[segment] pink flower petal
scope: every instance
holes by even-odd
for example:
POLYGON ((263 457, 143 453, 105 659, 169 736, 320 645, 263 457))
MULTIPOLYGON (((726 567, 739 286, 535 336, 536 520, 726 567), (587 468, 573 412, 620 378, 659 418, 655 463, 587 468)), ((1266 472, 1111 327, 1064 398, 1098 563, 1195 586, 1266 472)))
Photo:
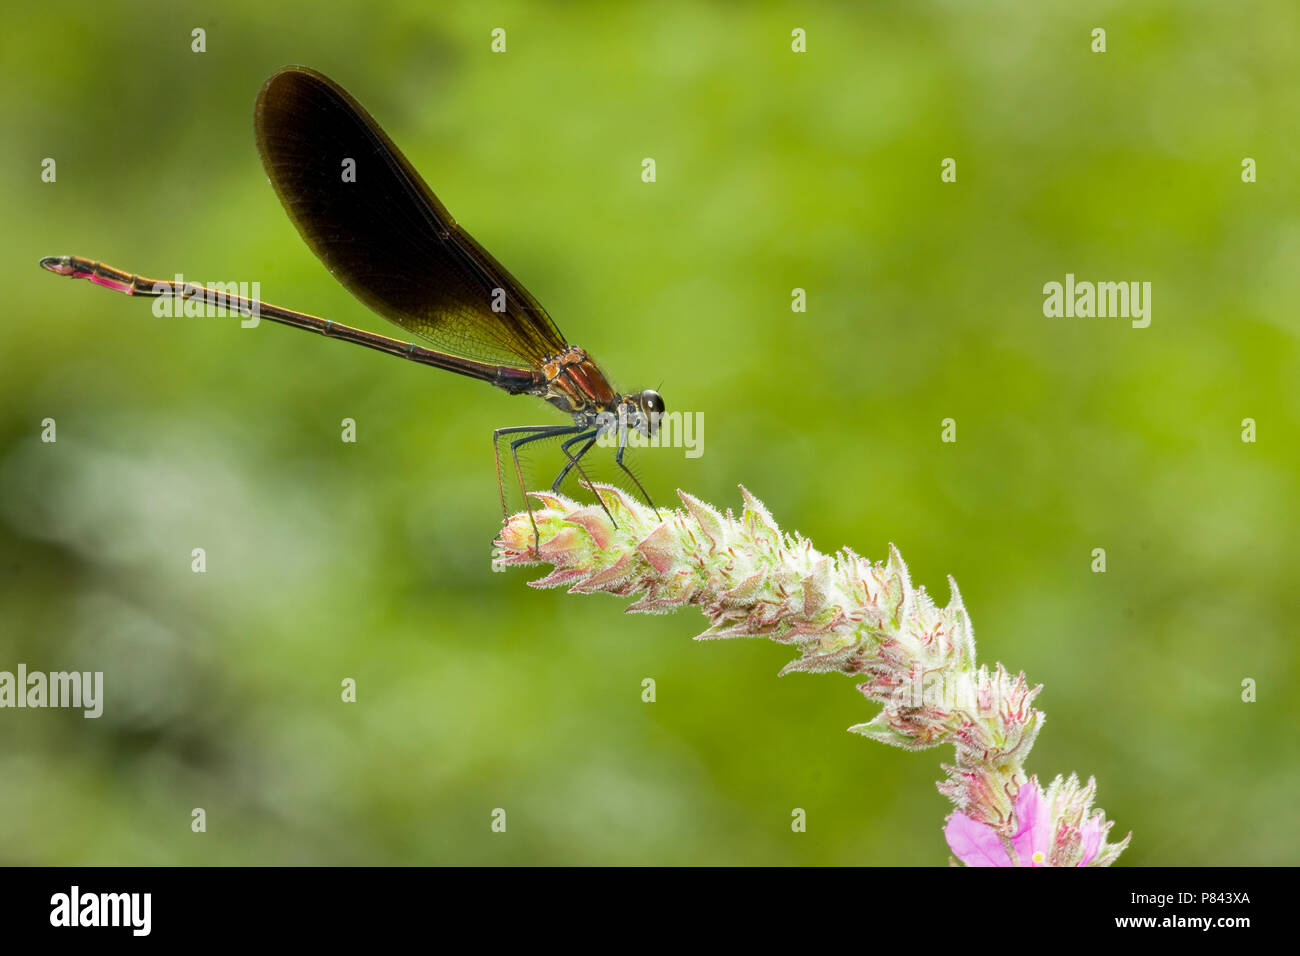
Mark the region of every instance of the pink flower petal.
POLYGON ((954 854, 965 864, 972 867, 1010 867, 1012 863, 1008 853, 997 833, 993 828, 959 812, 955 812, 951 816, 945 829, 945 837, 954 854))
POLYGON ((1081 828, 1081 842, 1083 850, 1083 855, 1077 866, 1085 866, 1095 857, 1100 847, 1103 834, 1102 818, 1097 815, 1084 822, 1081 828))
POLYGON ((1047 860, 1051 850, 1051 821, 1043 802, 1043 796, 1035 778, 1031 778, 1017 792, 1015 803, 1015 813, 1018 829, 1012 840, 1021 866, 1048 866, 1047 860), (1041 854, 1041 859, 1035 859, 1036 854, 1041 854))

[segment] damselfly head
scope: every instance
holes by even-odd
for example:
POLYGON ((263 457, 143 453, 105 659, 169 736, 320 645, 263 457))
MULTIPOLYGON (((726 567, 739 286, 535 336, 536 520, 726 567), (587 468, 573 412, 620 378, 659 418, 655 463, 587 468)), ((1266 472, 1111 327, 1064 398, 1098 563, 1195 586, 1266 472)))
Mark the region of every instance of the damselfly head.
POLYGON ((638 393, 634 393, 624 396, 622 405, 631 414, 633 427, 647 436, 652 435, 658 430, 661 418, 665 411, 664 401, 656 390, 646 389, 638 393))

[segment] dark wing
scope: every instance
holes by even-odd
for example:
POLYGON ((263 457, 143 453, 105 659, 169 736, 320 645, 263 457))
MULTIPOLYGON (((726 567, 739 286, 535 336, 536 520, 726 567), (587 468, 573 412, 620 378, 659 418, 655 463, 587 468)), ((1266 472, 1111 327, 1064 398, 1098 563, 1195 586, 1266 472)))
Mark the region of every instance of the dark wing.
POLYGON ((264 166, 284 208, 307 244, 340 282, 368 307, 441 351, 493 364, 528 368, 565 349, 564 339, 539 302, 458 224, 376 122, 346 91, 322 74, 303 67, 288 67, 274 74, 260 90, 255 109, 255 135, 264 166), (355 161, 355 181, 345 181, 344 161, 355 161))

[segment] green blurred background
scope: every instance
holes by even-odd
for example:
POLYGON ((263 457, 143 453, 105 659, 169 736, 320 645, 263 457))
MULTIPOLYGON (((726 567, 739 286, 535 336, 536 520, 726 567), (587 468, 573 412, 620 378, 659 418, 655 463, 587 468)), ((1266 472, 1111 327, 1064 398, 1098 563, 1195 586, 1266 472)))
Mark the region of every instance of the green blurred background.
MULTIPOLYGON (((285 63, 309 64, 341 82, 379 119, 456 216, 625 387, 661 387, 670 409, 705 413, 704 457, 664 448, 634 454, 638 472, 662 502, 680 487, 721 506, 737 505, 740 482, 825 552, 845 545, 879 559, 891 540, 942 603, 949 572, 961 583, 983 661, 1025 670, 1048 717, 1028 769, 1095 776, 1116 835, 1135 832, 1125 865, 1297 863, 1297 489, 1300 215, 1295 129, 1300 86, 1300 12, 1283 3, 464 4, 392 3, 346 9, 306 2, 158 3, 12 8, 0 39, 4 318, 0 331, 0 668, 105 670, 106 713, 0 710, 0 861, 43 864, 186 863, 945 864, 944 799, 933 789, 950 749, 905 754, 844 732, 875 712, 842 676, 775 676, 792 652, 770 643, 692 642, 700 615, 623 616, 619 600, 530 590, 525 572, 490 573, 489 546, 500 517, 488 436, 495 425, 562 421, 536 400, 266 323, 252 332, 227 319, 158 319, 139 301, 39 271, 39 256, 76 253, 148 275, 259 282, 265 300, 390 333, 316 262, 277 203, 252 144, 252 102, 264 78, 285 63), (1082 279, 1152 281, 1153 323, 1043 317, 1041 286, 1070 272, 1082 279), (339 702, 342 678, 357 679, 359 703, 339 702), (339 442, 342 418, 358 420, 358 443, 339 442), (190 833, 191 808, 207 810, 207 834, 190 833), (791 314, 792 288, 808 290, 808 313, 791 314), (790 832, 793 807, 809 811, 808 833, 790 832), (957 158, 958 182, 940 183, 942 158, 957 158), (489 832, 495 807, 510 814, 506 835, 489 832), (489 51, 492 28, 507 29, 507 53, 489 51), (807 30, 808 53, 790 52, 792 28, 807 30), (207 53, 190 52, 192 28, 207 29, 207 53), (57 159, 57 183, 40 182, 42 158, 57 159), (207 549, 207 573, 190 572, 192 548, 207 549), (958 443, 939 442, 945 417, 957 419, 958 443), (1240 181, 1244 156, 1258 161, 1258 183, 1240 181), (640 702, 643 678, 658 681, 658 703, 640 702), (1107 549, 1108 573, 1090 572, 1094 547, 1107 549), (1244 417, 1257 419, 1259 442, 1240 441, 1244 417), (1096 26, 1107 29, 1108 53, 1089 51, 1096 26), (57 444, 39 441, 45 417, 57 419, 57 444), (642 158, 656 158, 658 182, 641 182, 642 158), (1258 703, 1240 702, 1244 678, 1258 681, 1258 703)), ((559 453, 553 447, 533 460, 543 481, 559 453)))

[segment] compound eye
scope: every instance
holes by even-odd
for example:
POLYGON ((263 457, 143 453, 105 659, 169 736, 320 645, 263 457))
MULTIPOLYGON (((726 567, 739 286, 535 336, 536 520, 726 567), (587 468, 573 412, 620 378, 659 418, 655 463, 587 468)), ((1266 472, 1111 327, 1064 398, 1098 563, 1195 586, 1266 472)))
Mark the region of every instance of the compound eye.
POLYGON ((642 410, 647 413, 662 414, 665 408, 663 400, 659 393, 653 390, 647 389, 640 394, 640 402, 642 410))

